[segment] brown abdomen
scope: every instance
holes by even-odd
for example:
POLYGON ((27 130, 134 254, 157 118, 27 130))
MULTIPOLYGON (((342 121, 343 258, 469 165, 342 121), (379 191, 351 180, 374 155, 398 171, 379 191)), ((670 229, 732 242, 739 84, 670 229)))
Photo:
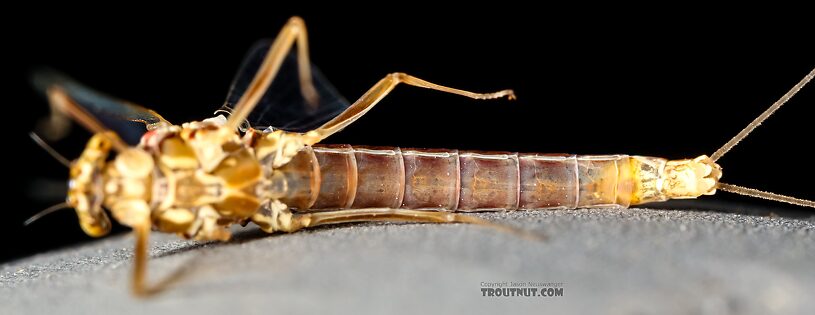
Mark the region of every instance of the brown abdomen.
POLYGON ((355 147, 348 145, 331 145, 313 147, 319 169, 319 191, 310 209, 314 210, 370 207, 472 211, 561 208, 572 208, 592 206, 628 206, 633 183, 620 174, 630 173, 627 155, 588 156, 525 154, 494 152, 469 152, 454 150, 428 150, 389 148, 355 147))

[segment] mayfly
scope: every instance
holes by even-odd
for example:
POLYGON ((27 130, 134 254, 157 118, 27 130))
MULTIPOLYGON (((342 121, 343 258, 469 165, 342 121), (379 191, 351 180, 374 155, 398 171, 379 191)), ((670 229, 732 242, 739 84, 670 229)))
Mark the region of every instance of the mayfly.
POLYGON ((723 147, 711 155, 679 160, 633 155, 553 155, 362 147, 346 145, 316 145, 363 116, 400 83, 483 100, 515 97, 512 89, 489 93, 476 93, 431 83, 404 73, 389 73, 354 103, 345 101, 309 61, 306 30, 303 20, 294 16, 273 40, 261 41, 252 48, 234 80, 224 106, 211 118, 175 126, 150 109, 107 97, 54 72, 41 72, 34 76, 35 85, 45 92, 52 108, 51 126, 62 126, 69 117, 94 133, 78 160, 69 163, 35 135, 31 134, 46 150, 71 169, 67 202, 45 210, 41 215, 62 208, 75 208, 81 228, 90 236, 99 237, 109 232, 112 226, 105 209, 120 223, 134 229, 136 241, 132 287, 135 293, 148 293, 145 281, 148 235, 152 229, 198 240, 229 240, 229 225, 255 223, 265 232, 292 232, 309 227, 350 222, 381 221, 450 223, 459 222, 507 228, 460 212, 474 211, 598 207, 622 207, 679 198, 694 198, 720 190, 815 208, 814 202, 719 182, 723 169, 715 162, 743 139, 815 76, 815 69, 723 147), (109 160, 111 149, 117 156, 109 160))

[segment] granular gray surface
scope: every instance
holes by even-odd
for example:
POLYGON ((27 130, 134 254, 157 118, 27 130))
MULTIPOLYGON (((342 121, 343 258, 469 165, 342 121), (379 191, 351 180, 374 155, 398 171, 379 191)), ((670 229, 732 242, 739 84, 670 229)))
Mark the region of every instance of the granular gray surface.
POLYGON ((172 235, 152 234, 149 270, 152 283, 180 274, 164 292, 148 299, 134 298, 129 291, 133 239, 128 235, 115 236, 91 243, 10 262, 0 268, 0 314, 219 314, 252 313, 260 314, 323 313, 493 313, 521 312, 640 313, 815 313, 815 225, 812 217, 796 218, 685 210, 617 209, 585 209, 579 210, 489 213, 480 216, 549 235, 548 241, 529 240, 477 226, 417 224, 363 224, 314 229, 291 234, 266 235, 251 225, 236 231, 236 239, 227 243, 200 243, 181 240, 172 235), (482 297, 481 282, 563 282, 563 297, 482 297))

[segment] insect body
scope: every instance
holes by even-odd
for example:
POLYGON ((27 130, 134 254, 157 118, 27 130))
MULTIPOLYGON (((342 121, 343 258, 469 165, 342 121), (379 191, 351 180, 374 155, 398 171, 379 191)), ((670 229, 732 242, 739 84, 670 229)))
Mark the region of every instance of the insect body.
MULTIPOLYGON (((67 205, 77 211, 82 229, 91 236, 105 236, 111 225, 104 208, 119 222, 134 229, 137 240, 133 288, 138 294, 150 291, 144 286, 147 238, 151 229, 200 240, 228 240, 230 224, 256 223, 266 232, 290 232, 317 225, 364 221, 463 222, 506 228, 459 212, 470 211, 596 207, 621 207, 676 198, 694 198, 723 189, 812 207, 812 202, 720 183, 721 167, 714 162, 725 152, 684 160, 670 160, 654 157, 619 155, 597 155, 587 156, 497 153, 317 145, 320 141, 357 120, 400 83, 481 99, 514 98, 512 90, 481 94, 440 86, 403 73, 388 74, 352 105, 344 100, 309 63, 306 47, 305 26, 300 18, 292 18, 273 42, 262 42, 252 50, 235 80, 223 112, 230 114, 175 126, 148 109, 108 98, 61 76, 44 72, 35 80, 49 98, 57 122, 64 113, 95 133, 79 158, 70 165, 70 181, 67 205), (145 124, 137 130, 122 128, 122 121, 137 121, 145 124), (296 53, 288 54, 294 43, 298 44, 296 53), (111 149, 117 155, 109 160, 111 149)), ((815 75, 814 70, 784 98, 788 97, 815 75)), ((786 98, 769 110, 778 109, 786 98)))
POLYGON ((309 174, 317 193, 299 202, 292 203, 300 209, 331 209, 376 207, 459 211, 538 209, 593 207, 621 207, 676 198, 694 198, 704 194, 713 194, 721 174, 721 168, 705 156, 690 160, 669 161, 661 158, 638 156, 616 155, 583 156, 476 152, 459 152, 455 150, 425 150, 390 148, 360 148, 344 145, 301 150, 295 158, 295 165, 306 165, 305 172, 310 171, 310 165, 319 165, 315 172, 309 174))

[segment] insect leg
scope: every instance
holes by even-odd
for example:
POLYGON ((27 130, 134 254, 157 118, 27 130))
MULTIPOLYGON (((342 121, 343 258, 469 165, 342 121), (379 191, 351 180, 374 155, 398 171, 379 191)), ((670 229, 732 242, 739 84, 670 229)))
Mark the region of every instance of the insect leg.
POLYGON ((297 45, 297 58, 301 90, 305 99, 312 103, 316 103, 318 95, 313 85, 308 51, 307 34, 304 21, 296 16, 289 19, 273 42, 264 60, 246 91, 238 101, 226 124, 229 130, 235 130, 246 118, 263 95, 277 74, 284 59, 296 41, 297 45))
POLYGON ((150 221, 145 221, 142 223, 134 225, 133 229, 136 239, 136 245, 134 251, 134 267, 132 276, 131 289, 134 295, 142 297, 147 297, 161 292, 180 280, 189 272, 189 264, 184 264, 184 266, 166 275, 158 281, 148 285, 147 282, 147 264, 149 256, 149 251, 148 240, 151 229, 150 221))
POLYGON ((493 222, 473 216, 449 212, 384 208, 365 208, 301 214, 291 215, 290 233, 303 228, 324 225, 357 222, 371 222, 375 221, 386 222, 438 223, 466 223, 479 225, 518 235, 520 237, 539 240, 546 239, 543 235, 507 225, 493 222))
MULTIPOLYGON (((160 115, 154 111, 127 101, 119 100, 93 90, 66 76, 50 69, 38 69, 32 73, 31 79, 34 86, 52 99, 53 89, 61 89, 60 93, 64 94, 72 101, 97 118, 102 118, 103 122, 108 123, 107 128, 119 128, 120 132, 132 131, 134 134, 125 134, 121 136, 134 138, 137 132, 144 132, 134 125, 123 128, 112 124, 119 120, 128 126, 127 121, 143 123, 148 131, 163 125, 172 125, 160 115)), ((41 130, 45 139, 56 140, 63 138, 70 129, 70 120, 62 105, 51 101, 50 106, 50 115, 46 118, 39 121, 37 128, 41 130)))
POLYGON ((312 132, 315 137, 310 144, 316 143, 323 139, 344 128, 361 117, 380 101, 400 83, 463 96, 475 99, 485 100, 506 97, 511 100, 516 98, 512 90, 503 90, 492 93, 477 93, 453 88, 432 83, 404 73, 392 73, 387 75, 377 83, 345 111, 313 132, 312 132))
POLYGON ((113 148, 118 152, 122 152, 128 148, 127 144, 119 138, 116 134, 105 127, 97 120, 76 103, 61 87, 52 87, 48 89, 47 94, 49 101, 53 106, 73 119, 95 134, 101 134, 106 136, 111 142, 113 148))
POLYGON ((146 273, 148 253, 148 239, 150 231, 150 227, 149 222, 146 222, 133 227, 136 239, 136 242, 134 250, 134 266, 132 282, 132 291, 137 295, 146 295, 150 293, 145 284, 146 273))

